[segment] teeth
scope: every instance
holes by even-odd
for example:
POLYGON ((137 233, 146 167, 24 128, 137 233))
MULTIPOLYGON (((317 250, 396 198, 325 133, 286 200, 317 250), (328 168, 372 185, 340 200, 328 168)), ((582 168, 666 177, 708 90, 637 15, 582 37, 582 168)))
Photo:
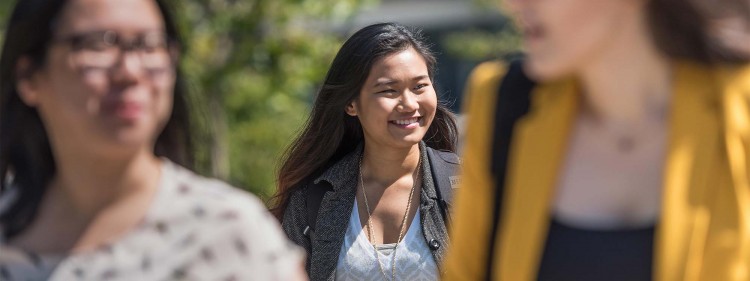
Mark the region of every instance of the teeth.
POLYGON ((412 119, 398 120, 392 121, 396 124, 401 125, 407 125, 418 122, 418 118, 410 118, 412 119))

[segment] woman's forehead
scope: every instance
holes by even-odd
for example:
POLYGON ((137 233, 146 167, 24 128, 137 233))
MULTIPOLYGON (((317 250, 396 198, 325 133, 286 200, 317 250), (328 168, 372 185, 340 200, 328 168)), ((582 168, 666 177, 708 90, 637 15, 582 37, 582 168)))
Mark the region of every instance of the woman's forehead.
POLYGON ((163 18, 156 1, 150 0, 69 0, 61 12, 59 19, 57 28, 59 32, 84 32, 107 29, 124 32, 135 32, 147 30, 162 29, 164 28, 163 18))
POLYGON ((417 75, 425 75, 428 71, 427 63, 422 55, 412 48, 408 48, 408 49, 387 55, 375 61, 371 70, 371 77, 375 78, 378 76, 387 76, 390 74, 398 74, 405 73, 417 75))

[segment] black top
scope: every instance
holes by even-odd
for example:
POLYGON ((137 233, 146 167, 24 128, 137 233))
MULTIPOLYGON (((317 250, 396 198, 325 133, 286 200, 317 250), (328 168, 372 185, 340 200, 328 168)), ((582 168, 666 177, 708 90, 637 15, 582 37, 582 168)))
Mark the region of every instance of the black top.
POLYGON ((612 230, 596 230, 582 229, 564 225, 553 219, 551 223, 538 275, 538 281, 565 281, 569 280, 584 281, 590 280, 629 281, 651 280, 654 230, 653 226, 632 229, 612 230))

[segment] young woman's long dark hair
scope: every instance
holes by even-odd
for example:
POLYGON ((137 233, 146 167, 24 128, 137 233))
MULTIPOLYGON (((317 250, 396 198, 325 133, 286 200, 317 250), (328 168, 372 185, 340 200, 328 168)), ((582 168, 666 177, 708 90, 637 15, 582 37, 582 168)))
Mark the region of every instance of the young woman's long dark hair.
MULTIPOLYGON (((10 18, 0 60, 0 196, 8 195, 9 190, 17 191, 14 202, 0 215, 0 221, 5 236, 10 239, 22 232, 34 219, 50 182, 57 170, 46 131, 37 110, 23 103, 16 89, 18 79, 31 73, 17 73, 16 66, 19 59, 23 57, 29 58, 32 64, 32 72, 44 67, 49 46, 54 34, 55 22, 68 1, 64 0, 18 0, 10 18)), ((175 63, 178 68, 175 87, 173 109, 169 120, 157 140, 154 154, 166 157, 177 163, 192 168, 190 122, 188 111, 188 102, 183 79, 179 72, 179 57, 175 63)), ((172 17, 163 0, 156 0, 164 20, 167 34, 176 46, 182 45, 172 17)))
MULTIPOLYGON (((366 80, 375 61, 383 57, 411 48, 417 51, 424 58, 431 78, 434 77, 436 59, 425 42, 420 32, 411 30, 404 26, 394 23, 382 23, 366 27, 353 34, 343 45, 336 56, 328 72, 323 85, 317 95, 310 115, 303 129, 287 150, 278 175, 278 189, 274 199, 273 213, 280 221, 288 203, 291 192, 300 186, 299 184, 309 177, 320 173, 328 166, 352 151, 363 139, 363 133, 358 118, 345 114, 345 107, 358 97, 362 87, 366 80)), ((424 140, 427 145, 435 149, 450 151, 455 151, 457 132, 454 116, 444 105, 439 104, 434 119, 425 136, 424 140)))
MULTIPOLYGON (((750 29, 750 3, 746 0, 649 0, 648 7, 648 18, 652 35, 657 45, 663 53, 673 58, 686 59, 707 63, 744 63, 750 61, 750 48, 741 51, 734 46, 727 45, 725 40, 717 30, 721 20, 730 19, 735 19, 743 25, 746 31, 750 29)), ((750 41, 745 44, 750 46, 750 41)))

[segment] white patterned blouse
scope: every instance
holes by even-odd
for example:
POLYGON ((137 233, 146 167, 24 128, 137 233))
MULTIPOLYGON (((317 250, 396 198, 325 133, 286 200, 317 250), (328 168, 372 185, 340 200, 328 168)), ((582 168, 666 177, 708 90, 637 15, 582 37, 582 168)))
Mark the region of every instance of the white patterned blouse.
POLYGON ((139 225, 117 241, 93 251, 64 256, 41 255, 5 245, 0 235, 0 280, 146 280, 289 280, 303 264, 304 255, 301 250, 288 241, 276 221, 257 198, 220 181, 201 177, 165 159, 163 163, 159 190, 144 219, 139 225))

